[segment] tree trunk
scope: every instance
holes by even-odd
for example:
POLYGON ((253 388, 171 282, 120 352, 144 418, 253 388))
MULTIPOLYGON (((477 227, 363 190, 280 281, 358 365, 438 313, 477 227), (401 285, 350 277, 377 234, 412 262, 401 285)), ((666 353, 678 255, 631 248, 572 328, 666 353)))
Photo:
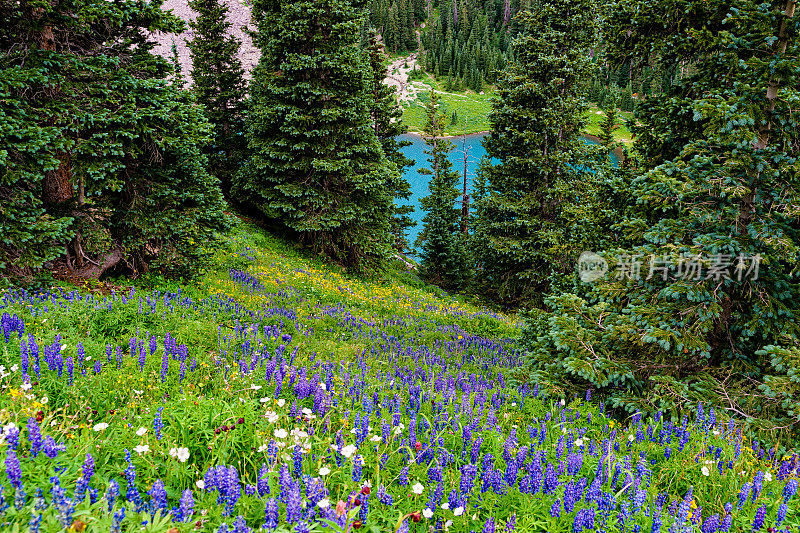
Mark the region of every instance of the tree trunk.
POLYGON ((124 255, 122 250, 118 248, 106 254, 101 257, 98 262, 91 261, 86 263, 83 267, 75 271, 75 275, 83 279, 98 279, 106 271, 115 266, 123 259, 124 255))
MULTIPOLYGON (((766 109, 767 121, 760 129, 756 146, 757 149, 763 149, 767 147, 770 141, 770 137, 772 126, 772 121, 771 116, 774 111, 778 92, 781 80, 777 77, 770 77, 766 95, 767 103, 766 109)), ((786 51, 788 43, 787 20, 794 17, 796 6, 796 0, 787 0, 784 9, 783 13, 785 17, 781 22, 778 31, 775 56, 782 56, 786 51)))

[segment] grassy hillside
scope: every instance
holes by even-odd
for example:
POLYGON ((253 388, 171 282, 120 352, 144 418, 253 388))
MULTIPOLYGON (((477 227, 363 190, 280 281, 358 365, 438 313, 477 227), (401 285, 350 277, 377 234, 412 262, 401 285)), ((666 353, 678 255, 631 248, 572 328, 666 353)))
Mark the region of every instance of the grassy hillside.
MULTIPOLYGON (((493 87, 488 86, 482 95, 468 90, 460 93, 447 92, 443 83, 426 72, 421 79, 411 82, 417 89, 417 98, 403 103, 403 121, 411 132, 421 133, 426 122, 425 105, 428 99, 428 92, 431 88, 437 91, 440 97, 440 108, 445 120, 445 134, 451 136, 457 136, 482 132, 490 130, 489 114, 491 110, 491 100, 494 95, 493 87), (456 123, 452 121, 454 112, 456 123)), ((584 134, 596 136, 600 134, 600 125, 605 113, 592 104, 587 114, 588 122, 584 134)), ((632 136, 624 121, 633 117, 631 113, 619 111, 618 128, 614 132, 615 141, 627 144, 632 143, 632 136)))
POLYGON ((519 320, 447 296, 420 283, 414 275, 393 267, 378 281, 353 278, 244 223, 214 253, 214 267, 195 283, 177 283, 149 277, 129 285, 64 287, 43 294, 7 293, 0 296, 0 357, 3 392, 0 396, 6 474, 1 476, 0 523, 5 531, 84 531, 250 531, 250 526, 271 531, 428 531, 431 526, 462 533, 477 529, 564 532, 592 530, 620 531, 618 517, 625 513, 626 532, 635 524, 647 531, 666 531, 670 526, 695 527, 714 512, 733 521, 733 531, 749 530, 756 513, 767 512, 771 524, 784 499, 792 505, 784 525, 798 526, 794 503, 796 457, 783 460, 745 446, 738 427, 704 414, 692 422, 634 417, 623 424, 606 416, 603 406, 579 399, 546 396, 525 377, 524 359, 515 346, 519 320), (725 510, 747 484, 740 506, 725 510))

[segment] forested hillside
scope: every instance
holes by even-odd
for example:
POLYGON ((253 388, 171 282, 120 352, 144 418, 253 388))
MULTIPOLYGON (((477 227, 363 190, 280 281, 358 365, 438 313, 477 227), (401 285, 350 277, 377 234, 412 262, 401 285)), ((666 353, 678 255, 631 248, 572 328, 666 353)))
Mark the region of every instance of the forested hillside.
POLYGON ((798 0, 251 0, 188 0, 173 13, 159 0, 0 0, 0 531, 44 533, 323 533, 495 533, 511 531, 561 533, 790 533, 800 528, 800 51, 798 0), (480 134, 454 142, 445 134, 475 132, 480 134), (412 209, 419 223, 411 252, 412 209), (486 153, 471 163, 469 145, 486 153))

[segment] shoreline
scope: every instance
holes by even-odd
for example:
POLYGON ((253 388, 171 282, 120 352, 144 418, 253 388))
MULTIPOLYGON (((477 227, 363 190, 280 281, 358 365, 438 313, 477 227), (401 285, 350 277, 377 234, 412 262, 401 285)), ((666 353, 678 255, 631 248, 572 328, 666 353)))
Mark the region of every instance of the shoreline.
MULTIPOLYGON (((619 161, 623 160, 623 155, 622 147, 616 146, 612 151, 619 161)), ((598 136, 586 133, 581 136, 584 138, 589 139, 599 144, 601 143, 600 139, 598 136)), ((620 141, 615 141, 618 142, 620 141)))
MULTIPOLYGON (((446 139, 451 139, 460 138, 466 136, 472 136, 485 135, 491 132, 490 130, 454 135, 445 135, 439 138, 446 139)), ((591 140, 599 144, 600 140, 598 136, 584 132, 581 136, 582 138, 591 140)), ((620 161, 623 157, 622 148, 618 146, 611 150, 620 161)), ((402 135, 411 135, 422 138, 422 134, 420 132, 412 131, 408 131, 402 135)))
MULTIPOLYGON (((475 132, 458 134, 454 135, 445 135, 438 138, 448 139, 459 138, 466 136, 471 136, 484 135, 490 133, 491 130, 481 131, 475 132)), ((422 138, 422 133, 415 131, 408 131, 402 135, 413 135, 422 138)))

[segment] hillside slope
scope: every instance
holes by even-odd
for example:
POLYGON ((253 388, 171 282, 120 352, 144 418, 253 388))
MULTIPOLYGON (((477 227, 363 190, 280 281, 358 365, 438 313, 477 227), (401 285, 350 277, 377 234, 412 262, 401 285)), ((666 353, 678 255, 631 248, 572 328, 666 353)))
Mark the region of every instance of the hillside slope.
POLYGON ((535 383, 528 383, 514 339, 518 334, 517 319, 467 304, 424 286, 403 270, 390 269, 381 282, 352 278, 249 225, 239 225, 214 253, 214 267, 194 284, 169 282, 152 276, 105 295, 102 287, 66 287, 35 296, 22 292, 0 294, 0 406, 6 474, 0 477, 0 526, 5 531, 111 531, 248 533, 252 527, 281 532, 426 531, 438 524, 455 533, 483 530, 570 532, 601 528, 617 532, 618 516, 646 531, 697 530, 705 510, 711 525, 723 515, 730 531, 743 531, 769 511, 796 528, 797 456, 783 458, 743 447, 739 428, 700 411, 694 423, 634 417, 629 427, 620 427, 596 403, 543 398, 535 383), (739 507, 726 506, 743 489, 739 507))

